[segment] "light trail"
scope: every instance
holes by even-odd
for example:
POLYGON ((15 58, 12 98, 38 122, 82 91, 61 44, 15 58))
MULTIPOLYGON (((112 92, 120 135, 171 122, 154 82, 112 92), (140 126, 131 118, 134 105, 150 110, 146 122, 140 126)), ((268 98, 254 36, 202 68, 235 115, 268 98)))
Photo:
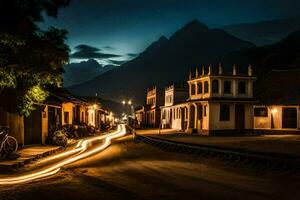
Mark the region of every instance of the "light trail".
POLYGON ((73 157, 69 158, 67 158, 47 168, 25 175, 21 175, 13 177, 5 178, 0 179, 0 185, 5 185, 22 183, 53 175, 59 172, 61 168, 62 167, 68 164, 72 163, 100 152, 106 148, 111 144, 111 140, 126 135, 126 130, 125 125, 119 125, 118 130, 112 133, 106 135, 94 137, 89 139, 86 139, 79 141, 75 149, 53 156, 55 158, 51 158, 47 160, 51 160, 66 156, 72 154, 79 153, 79 154, 73 157), (102 140, 100 139, 104 139, 104 142, 100 145, 92 150, 86 152, 88 145, 97 140, 102 140))

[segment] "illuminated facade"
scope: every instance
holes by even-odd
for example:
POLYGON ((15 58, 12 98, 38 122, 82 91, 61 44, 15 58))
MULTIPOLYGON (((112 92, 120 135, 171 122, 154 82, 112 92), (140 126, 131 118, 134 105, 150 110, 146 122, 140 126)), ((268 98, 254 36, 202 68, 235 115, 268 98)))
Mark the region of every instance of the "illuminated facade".
POLYGON ((287 134, 293 133, 300 134, 300 93, 299 95, 300 87, 299 81, 300 73, 300 69, 292 69, 290 70, 273 70, 265 75, 265 76, 256 83, 255 91, 255 95, 258 101, 254 107, 254 126, 255 130, 259 133, 289 133, 287 134))
POLYGON ((187 128, 187 122, 188 118, 187 113, 188 103, 187 105, 186 101, 188 97, 188 87, 184 84, 173 84, 165 88, 165 102, 164 106, 161 107, 161 127, 164 128, 170 128, 178 130, 186 130, 187 128))
POLYGON ((164 103, 164 97, 163 92, 156 87, 155 87, 148 89, 147 94, 146 104, 149 109, 145 110, 145 125, 151 127, 158 127, 160 124, 160 105, 161 107, 164 103))
POLYGON ((61 88, 59 88, 49 92, 49 95, 43 103, 36 103, 35 108, 28 117, 17 115, 0 110, 0 125, 10 127, 10 132, 8 133, 16 138, 20 146, 35 144, 45 144, 48 136, 51 131, 60 129, 64 126, 85 124, 93 126, 98 130, 100 130, 102 124, 114 125, 114 118, 112 113, 107 110, 102 108, 100 101, 93 98, 85 97, 86 98, 75 97, 67 91, 61 88))
MULTIPOLYGON (((188 98, 184 98, 178 91, 174 85, 165 88, 164 103, 161 107, 160 127, 205 135, 226 135, 250 133, 272 134, 277 133, 300 134, 300 71, 299 69, 281 70, 273 70, 257 81, 252 71, 252 67, 240 68, 234 65, 229 67, 224 67, 220 64, 217 66, 207 66, 200 69, 196 68, 195 73, 190 73, 188 82, 188 98)), ((136 109, 136 117, 141 127, 155 122, 150 113, 154 111, 156 101, 155 96, 156 90, 148 90, 147 99, 148 106, 143 106, 136 109)))

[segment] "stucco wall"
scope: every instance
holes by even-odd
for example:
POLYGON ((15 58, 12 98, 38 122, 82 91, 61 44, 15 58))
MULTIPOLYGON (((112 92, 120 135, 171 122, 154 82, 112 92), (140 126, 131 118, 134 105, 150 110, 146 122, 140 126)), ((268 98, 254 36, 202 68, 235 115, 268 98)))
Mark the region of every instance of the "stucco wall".
MULTIPOLYGON (((230 119, 227 121, 220 121, 220 103, 209 103, 209 114, 210 118, 209 123, 209 130, 227 130, 231 129, 234 130, 235 128, 235 103, 225 103, 229 105, 230 105, 230 119)), ((253 105, 251 104, 244 104, 245 106, 245 129, 253 129, 253 105)))
MULTIPOLYGON (((297 118, 298 116, 297 122, 298 130, 300 127, 300 115, 299 106, 288 106, 272 105, 274 106, 269 106, 265 107, 268 109, 268 116, 266 117, 258 117, 254 116, 254 128, 257 129, 266 129, 283 130, 282 125, 282 118, 283 108, 296 108, 297 110, 297 118), (273 128, 271 127, 272 121, 271 123, 272 117, 273 114, 273 123, 274 127, 273 128), (272 111, 276 110, 276 112, 272 112, 272 111)), ((260 106, 254 106, 257 107, 262 107, 260 106)))
POLYGON ((8 134, 16 138, 19 144, 22 145, 24 144, 24 122, 23 117, 17 114, 5 112, 6 111, 0 111, 0 126, 10 127, 9 128, 8 134))
POLYGON ((68 124, 72 124, 73 114, 73 108, 74 104, 72 103, 63 103, 62 106, 62 125, 68 124), (69 121, 67 122, 66 123, 64 117, 64 112, 69 112, 69 121))
POLYGON ((218 103, 210 103, 209 106, 209 118, 210 116, 209 125, 209 130, 222 130, 235 129, 235 119, 234 112, 235 110, 234 105, 233 103, 227 104, 230 105, 230 117, 229 121, 220 121, 220 104, 218 103))

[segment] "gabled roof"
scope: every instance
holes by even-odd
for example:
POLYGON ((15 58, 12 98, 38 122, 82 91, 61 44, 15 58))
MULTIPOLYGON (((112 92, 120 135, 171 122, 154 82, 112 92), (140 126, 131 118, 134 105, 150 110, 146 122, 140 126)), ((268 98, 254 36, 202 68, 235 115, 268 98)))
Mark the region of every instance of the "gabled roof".
POLYGON ((254 94, 259 103, 259 104, 272 105, 300 105, 300 69, 290 69, 288 70, 273 70, 268 73, 264 76, 259 79, 255 84, 254 89, 254 94))
POLYGON ((86 105, 87 103, 85 100, 75 96, 65 89, 64 88, 50 87, 52 88, 48 88, 49 95, 45 101, 45 103, 52 104, 58 105, 56 104, 58 104, 70 102, 76 104, 82 105, 86 105))

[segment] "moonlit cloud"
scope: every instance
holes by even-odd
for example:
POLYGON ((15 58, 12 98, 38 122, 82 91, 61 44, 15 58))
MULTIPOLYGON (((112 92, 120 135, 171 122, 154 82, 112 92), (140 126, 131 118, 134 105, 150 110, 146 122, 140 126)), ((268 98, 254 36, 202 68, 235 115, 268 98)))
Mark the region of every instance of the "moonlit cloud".
POLYGON ((70 58, 85 59, 105 59, 112 58, 121 57, 121 55, 112 54, 108 53, 104 53, 100 52, 100 49, 98 48, 87 45, 82 44, 75 47, 76 52, 75 52, 70 55, 72 57, 70 58))

